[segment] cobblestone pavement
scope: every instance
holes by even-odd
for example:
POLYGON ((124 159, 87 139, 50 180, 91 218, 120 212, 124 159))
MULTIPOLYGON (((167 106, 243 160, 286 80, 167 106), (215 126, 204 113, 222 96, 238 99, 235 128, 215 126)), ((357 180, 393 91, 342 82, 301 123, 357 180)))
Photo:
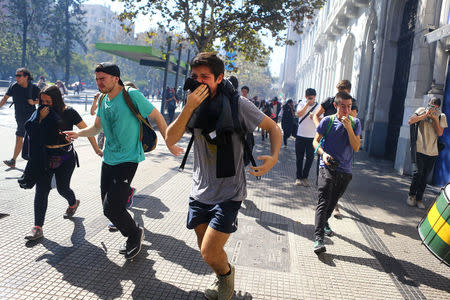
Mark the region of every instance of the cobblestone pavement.
MULTIPOLYGON (((416 227, 425 211, 405 205, 410 178, 397 175, 392 168, 390 162, 369 158, 364 152, 358 153, 355 163, 353 180, 340 202, 343 218, 329 220, 336 236, 326 239, 327 252, 319 258, 312 252, 314 215, 317 192, 314 184, 309 188, 294 186, 295 162, 294 142, 291 138, 289 147, 281 151, 279 162, 273 170, 259 182, 249 175, 248 196, 239 212, 239 230, 229 238, 226 248, 230 261, 236 265, 235 299, 450 299, 450 268, 440 263, 420 242, 416 227)), ((145 240, 141 254, 133 262, 128 262, 117 252, 124 239, 118 232, 109 232, 106 225, 110 222, 103 216, 99 194, 100 159, 95 155, 86 139, 76 141, 75 146, 80 158, 80 167, 75 170, 72 180, 72 187, 81 204, 74 218, 70 220, 62 219, 67 203, 54 189, 50 193, 43 238, 40 242, 26 242, 23 238, 33 224, 33 190, 20 189, 16 181, 26 163, 19 159, 16 169, 0 168, 0 299, 203 299, 203 290, 215 278, 197 251, 195 233, 185 228, 188 199, 191 183, 193 154, 189 158, 185 173, 176 171, 181 159, 170 155, 160 136, 158 146, 139 167, 132 185, 137 188, 135 203, 131 211, 136 221, 145 227, 145 240)), ((0 159, 9 159, 12 153, 15 129, 6 124, 4 116, 9 114, 2 108, 0 112, 0 137, 3 142, 0 152, 0 159)), ((256 154, 269 153, 269 142, 261 142, 256 133, 256 154)), ((440 190, 436 188, 427 188, 425 203, 429 206, 440 190)), ((94 120, 80 108, 87 124, 94 120)), ((310 174, 311 182, 315 181, 315 169, 310 174)), ((189 138, 185 137, 180 145, 186 146, 189 138)))

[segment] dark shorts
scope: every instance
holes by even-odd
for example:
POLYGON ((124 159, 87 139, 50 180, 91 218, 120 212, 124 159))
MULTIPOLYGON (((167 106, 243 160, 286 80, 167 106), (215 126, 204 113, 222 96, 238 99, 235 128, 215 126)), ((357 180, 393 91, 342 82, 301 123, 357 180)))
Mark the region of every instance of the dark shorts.
POLYGON ((237 229, 237 215, 242 202, 238 201, 227 201, 213 205, 204 204, 191 198, 190 200, 187 221, 187 229, 193 229, 201 224, 208 224, 211 228, 224 233, 234 233, 237 229))
POLYGON ((15 117, 17 125, 16 136, 23 137, 24 137, 25 133, 25 129, 24 125, 27 120, 32 116, 30 115, 34 112, 29 113, 31 114, 24 114, 26 115, 21 114, 19 115, 15 115, 15 117))

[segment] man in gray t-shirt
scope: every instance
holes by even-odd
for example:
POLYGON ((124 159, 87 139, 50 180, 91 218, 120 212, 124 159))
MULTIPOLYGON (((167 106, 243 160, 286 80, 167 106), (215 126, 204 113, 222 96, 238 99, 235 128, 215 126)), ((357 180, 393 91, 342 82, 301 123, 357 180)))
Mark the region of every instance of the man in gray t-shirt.
MULTIPOLYGON (((187 227, 195 230, 203 259, 212 269, 216 274, 217 278, 211 286, 206 289, 205 296, 209 299, 230 299, 234 290, 234 267, 228 263, 228 258, 223 248, 231 233, 237 230, 237 214, 242 202, 246 196, 245 168, 243 158, 243 145, 239 133, 233 133, 229 136, 216 136, 218 125, 221 120, 231 119, 224 112, 224 104, 217 115, 217 110, 205 110, 204 108, 216 103, 226 103, 225 93, 220 89, 224 74, 224 62, 213 53, 200 53, 191 61, 191 77, 202 84, 188 94, 186 104, 179 116, 167 129, 166 142, 168 146, 175 144, 184 135, 191 117, 198 122, 193 126, 194 140, 194 159, 193 184, 190 196, 187 227), (216 143, 212 141, 221 138, 229 142, 216 143), (198 107, 209 97, 204 106, 198 107), (195 108, 199 108, 197 113, 193 115, 195 108), (216 123, 214 128, 211 123, 216 123)), ((242 127, 251 133, 257 126, 269 132, 271 144, 271 154, 257 157, 265 162, 259 166, 250 168, 250 175, 261 176, 268 172, 277 162, 281 144, 281 131, 275 122, 262 113, 249 101, 241 97, 237 102, 238 112, 238 118, 242 127)))

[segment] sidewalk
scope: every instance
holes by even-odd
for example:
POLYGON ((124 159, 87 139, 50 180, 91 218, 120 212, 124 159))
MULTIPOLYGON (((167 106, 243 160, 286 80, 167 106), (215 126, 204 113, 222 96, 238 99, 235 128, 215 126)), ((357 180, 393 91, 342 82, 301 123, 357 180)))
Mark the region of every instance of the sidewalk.
MULTIPOLYGON (((236 265, 236 299, 450 299, 450 268, 442 264, 421 244, 415 227, 425 212, 417 208, 408 207, 405 202, 410 178, 397 175, 389 162, 368 158, 365 153, 358 153, 352 182, 340 203, 343 220, 332 219, 330 223, 336 235, 326 239, 327 252, 319 259, 313 252, 314 215, 317 193, 315 186, 308 188, 294 186, 295 162, 294 142, 291 138, 289 148, 281 150, 279 162, 273 170, 259 181, 249 175, 247 199, 240 210, 238 231, 231 236, 226 248, 230 261, 236 265)), ((136 221, 145 226, 145 240, 142 252, 133 262, 128 262, 117 252, 124 239, 118 232, 112 233, 107 230, 108 220, 103 216, 99 197, 100 161, 85 138, 75 143, 80 159, 80 168, 76 169, 72 179, 72 187, 81 204, 73 220, 62 219, 67 203, 55 190, 51 191, 44 229, 45 237, 40 242, 26 243, 23 238, 33 224, 33 190, 20 190, 15 179, 21 174, 19 170, 0 167, 0 214, 8 214, 0 218, 0 247, 3 254, 0 258, 0 298, 13 299, 203 299, 203 291, 215 277, 202 260, 196 244, 195 233, 185 228, 188 199, 191 183, 193 153, 189 157, 185 172, 176 171, 182 159, 171 156, 159 135, 159 145, 139 167, 132 185, 138 189, 132 211, 136 221)), ((1 160, 11 158, 15 129, 0 125, 0 137, 3 142, 0 152, 1 160)), ((260 142, 260 137, 255 132, 256 154, 269 153, 269 142, 260 142)), ((429 205, 439 190, 435 188, 428 188, 425 203, 429 205)), ((22 170, 26 163, 19 159, 17 167, 22 170)), ((187 135, 180 144, 186 148, 188 140, 187 135)), ((315 169, 310 174, 311 182, 315 181, 315 169)))

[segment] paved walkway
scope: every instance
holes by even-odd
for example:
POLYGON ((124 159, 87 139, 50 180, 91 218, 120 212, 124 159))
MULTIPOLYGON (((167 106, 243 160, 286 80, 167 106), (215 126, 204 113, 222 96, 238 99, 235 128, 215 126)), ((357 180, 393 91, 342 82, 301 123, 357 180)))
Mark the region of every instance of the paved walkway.
MULTIPOLYGON (((415 227, 425 211, 405 205, 410 178, 396 175, 389 162, 368 158, 364 152, 358 153, 352 182, 341 201, 343 219, 331 219, 331 226, 336 233, 334 237, 326 239, 327 253, 319 258, 312 252, 314 215, 317 192, 315 186, 308 188, 294 186, 295 157, 292 138, 288 149, 282 149, 279 162, 273 170, 260 181, 248 178, 248 198, 243 204, 239 216, 239 228, 226 245, 229 258, 236 266, 236 299, 450 299, 450 268, 442 264, 421 244, 415 227)), ((38 242, 26 243, 23 238, 33 224, 33 190, 19 189, 16 180, 25 165, 24 160, 18 160, 17 169, 0 168, 0 299, 203 299, 203 290, 213 279, 213 274, 203 261, 197 249, 195 234, 185 228, 186 214, 191 181, 193 154, 189 158, 185 173, 176 171, 182 158, 171 157, 160 137, 158 146, 139 167, 133 183, 137 190, 134 206, 131 210, 136 221, 145 226, 145 240, 142 252, 133 262, 128 262, 117 252, 124 239, 120 234, 107 231, 108 220, 103 216, 99 196, 100 159, 95 155, 86 139, 75 141, 81 166, 74 171, 72 187, 81 204, 73 220, 62 219, 67 203, 55 190, 51 191, 44 229, 45 238, 38 242)), ((14 128, 2 125, 3 117, 0 121, 1 159, 9 159, 13 148, 14 128)), ((256 136, 258 154, 269 152, 269 142, 260 142, 260 137, 256 136)), ((436 188, 428 188, 425 203, 429 205, 440 190, 436 188)), ((82 114, 89 124, 93 119, 86 113, 82 114)), ((187 136, 180 144, 187 146, 187 136)), ((313 169, 310 177, 315 178, 313 169)))

